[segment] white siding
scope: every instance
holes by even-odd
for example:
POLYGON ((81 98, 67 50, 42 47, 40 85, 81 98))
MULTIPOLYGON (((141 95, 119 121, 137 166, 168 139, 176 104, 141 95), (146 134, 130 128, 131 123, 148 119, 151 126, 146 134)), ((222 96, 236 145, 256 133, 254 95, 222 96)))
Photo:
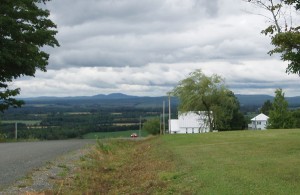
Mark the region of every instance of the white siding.
POLYGON ((177 119, 171 119, 171 133, 179 133, 180 129, 179 124, 177 119))
POLYGON ((252 121, 251 124, 251 128, 257 130, 265 130, 267 126, 267 122, 269 117, 261 113, 262 114, 260 114, 250 120, 252 121))
POLYGON ((209 132, 209 126, 207 122, 207 117, 205 114, 205 112, 200 112, 197 114, 193 112, 186 112, 188 113, 179 114, 179 118, 177 119, 172 119, 171 122, 171 133, 202 133, 209 132))

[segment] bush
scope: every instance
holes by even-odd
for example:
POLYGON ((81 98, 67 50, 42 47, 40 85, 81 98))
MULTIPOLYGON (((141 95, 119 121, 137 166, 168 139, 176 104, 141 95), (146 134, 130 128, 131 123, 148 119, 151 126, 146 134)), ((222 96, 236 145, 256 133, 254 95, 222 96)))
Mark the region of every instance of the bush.
POLYGON ((5 134, 1 134, 0 132, 0 142, 5 142, 7 138, 7 135, 5 134))
POLYGON ((146 121, 143 125, 143 130, 147 131, 150 134, 155 135, 160 133, 160 122, 159 118, 152 118, 154 119, 150 119, 146 121))

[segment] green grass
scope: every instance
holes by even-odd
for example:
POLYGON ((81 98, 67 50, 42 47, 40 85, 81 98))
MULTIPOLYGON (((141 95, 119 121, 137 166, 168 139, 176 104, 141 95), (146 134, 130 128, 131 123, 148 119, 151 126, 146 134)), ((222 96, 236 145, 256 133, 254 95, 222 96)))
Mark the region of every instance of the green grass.
POLYGON ((300 194, 300 130, 269 130, 267 131, 249 131, 229 132, 211 133, 205 134, 173 135, 161 137, 164 147, 172 151, 178 167, 177 169, 182 169, 178 173, 180 177, 174 180, 175 184, 187 189, 193 193, 198 194, 300 194))
MULTIPOLYGON (((85 139, 93 139, 100 138, 98 139, 109 138, 130 138, 130 135, 133 133, 137 133, 138 136, 139 134, 139 130, 130 130, 128 131, 109 132, 95 132, 86 134, 82 137, 85 139)), ((141 131, 141 136, 144 137, 148 136, 149 134, 145 131, 141 131)))
POLYGON ((214 194, 256 194, 300 194, 300 130, 269 130, 265 131, 239 131, 197 134, 170 135, 151 137, 147 139, 134 142, 126 140, 98 140, 96 146, 89 154, 82 159, 82 164, 76 177, 70 180, 65 180, 64 185, 61 189, 62 194, 82 194, 86 193, 95 194, 214 194))

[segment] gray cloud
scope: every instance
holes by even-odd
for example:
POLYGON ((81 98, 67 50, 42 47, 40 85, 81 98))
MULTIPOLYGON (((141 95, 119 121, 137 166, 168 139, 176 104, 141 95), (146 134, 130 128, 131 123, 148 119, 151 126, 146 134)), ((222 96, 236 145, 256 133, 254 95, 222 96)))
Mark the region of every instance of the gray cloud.
MULTIPOLYGON (((65 67, 93 67, 97 66, 102 67, 144 66, 149 63, 159 62, 168 63, 217 59, 232 59, 248 57, 262 53, 266 53, 263 44, 248 37, 253 30, 243 21, 248 19, 244 17, 239 18, 236 16, 241 14, 238 8, 233 9, 222 1, 186 0, 188 1, 148 0, 143 1, 137 0, 91 0, 87 1, 73 0, 54 1, 48 5, 53 14, 52 18, 58 23, 58 38, 62 47, 51 51, 51 68, 57 69, 65 67)), ((235 4, 235 0, 229 0, 235 4)))
POLYGON ((58 26, 58 37, 61 47, 44 49, 51 54, 47 73, 37 72, 36 78, 23 78, 16 81, 13 85, 22 89, 22 96, 51 95, 61 96, 70 95, 92 95, 100 93, 108 93, 121 92, 136 95, 164 95, 191 72, 200 68, 208 75, 218 74, 224 77, 229 87, 236 93, 250 94, 255 93, 262 93, 273 94, 275 89, 279 87, 285 88, 289 94, 299 94, 294 83, 298 83, 298 77, 285 74, 286 64, 280 61, 278 56, 270 57, 267 53, 271 48, 269 38, 264 36, 259 33, 266 25, 264 19, 259 16, 246 14, 243 10, 249 5, 239 0, 184 0, 84 0, 53 0, 46 4, 51 12, 51 17, 58 26))

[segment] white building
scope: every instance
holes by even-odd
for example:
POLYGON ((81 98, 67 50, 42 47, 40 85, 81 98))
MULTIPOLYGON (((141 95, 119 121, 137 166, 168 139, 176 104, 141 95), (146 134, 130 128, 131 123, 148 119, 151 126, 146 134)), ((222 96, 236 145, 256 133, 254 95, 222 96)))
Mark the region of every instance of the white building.
POLYGON ((265 115, 262 113, 258 115, 251 119, 251 124, 248 126, 252 129, 257 130, 265 130, 267 126, 269 117, 265 115))
POLYGON ((173 134, 177 133, 181 134, 192 133, 202 133, 209 132, 209 125, 208 118, 204 111, 202 111, 197 114, 194 112, 189 112, 180 114, 179 112, 178 117, 178 119, 171 119, 171 125, 170 123, 171 129, 171 133, 173 134))

